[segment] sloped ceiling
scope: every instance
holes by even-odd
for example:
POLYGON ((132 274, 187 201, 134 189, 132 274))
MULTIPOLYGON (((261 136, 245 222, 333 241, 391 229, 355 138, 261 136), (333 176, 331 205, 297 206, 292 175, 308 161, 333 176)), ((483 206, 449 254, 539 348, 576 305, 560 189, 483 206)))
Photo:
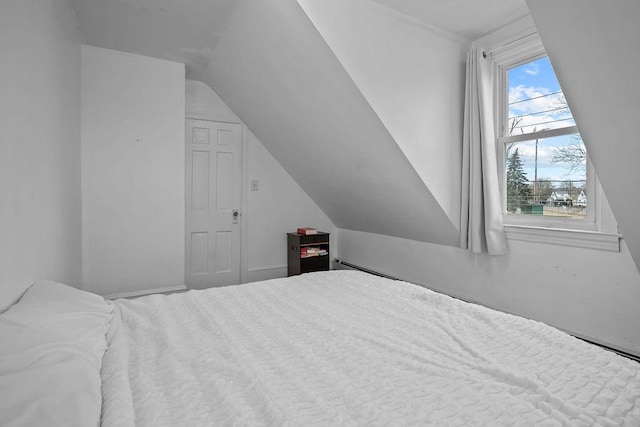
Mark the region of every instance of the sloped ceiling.
POLYGON ((640 2, 636 0, 620 0, 613 2, 597 0, 527 0, 531 14, 547 52, 551 60, 597 173, 620 228, 624 239, 639 270, 640 266, 640 226, 638 220, 640 212, 640 143, 639 130, 640 108, 640 86, 638 82, 640 30, 640 2))
MULTIPOLYGON (((247 125, 271 153, 338 227, 408 238, 448 245, 457 245, 456 185, 437 187, 423 179, 428 173, 418 173, 345 69, 295 0, 110 0, 72 0, 78 15, 80 29, 87 44, 186 63, 187 77, 204 82, 214 89, 247 125), (434 189, 445 206, 434 197, 434 189)), ((412 15, 413 19, 463 38, 491 31, 526 13, 523 0, 431 0, 427 2, 408 0, 375 0, 384 5, 412 15)), ((448 181, 435 176, 434 181, 448 181)))
POLYGON ((462 117, 464 93, 465 60, 469 45, 458 38, 416 23, 413 19, 369 0, 324 0, 320 2, 313 0, 297 0, 357 87, 451 221, 457 224, 460 214, 460 204, 462 141, 462 117))
POLYGON ((432 195, 302 9, 295 0, 260 1, 240 0, 230 18, 227 29, 220 39, 204 79, 243 120, 271 153, 338 227, 451 245, 457 244, 457 230, 432 195))

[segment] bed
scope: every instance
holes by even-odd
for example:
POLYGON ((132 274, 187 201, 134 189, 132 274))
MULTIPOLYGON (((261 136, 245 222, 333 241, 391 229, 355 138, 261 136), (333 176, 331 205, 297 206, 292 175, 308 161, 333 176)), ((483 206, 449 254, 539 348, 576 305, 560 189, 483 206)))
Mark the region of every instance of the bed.
POLYGON ((0 425, 196 426, 201 425, 565 425, 640 426, 640 364, 570 336, 544 324, 456 300, 415 285, 354 271, 330 271, 234 286, 108 302, 95 295, 51 282, 36 282, 16 305, 0 315, 0 425))

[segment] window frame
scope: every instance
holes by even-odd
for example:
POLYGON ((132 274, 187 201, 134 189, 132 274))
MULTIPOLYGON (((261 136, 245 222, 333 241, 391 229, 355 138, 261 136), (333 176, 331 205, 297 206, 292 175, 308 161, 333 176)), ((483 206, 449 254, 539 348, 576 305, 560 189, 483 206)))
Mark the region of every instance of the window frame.
POLYGON ((586 172, 586 180, 587 214, 585 219, 564 219, 540 216, 508 214, 506 208, 506 143, 519 142, 579 133, 577 126, 540 131, 522 135, 507 136, 509 127, 508 110, 508 73, 510 69, 539 59, 547 55, 538 34, 534 32, 501 45, 488 51, 492 61, 494 90, 494 117, 496 133, 496 152, 498 160, 498 173, 504 226, 508 239, 565 245, 616 251, 620 249, 619 243, 620 237, 613 216, 602 208, 604 196, 590 159, 587 157, 586 172))

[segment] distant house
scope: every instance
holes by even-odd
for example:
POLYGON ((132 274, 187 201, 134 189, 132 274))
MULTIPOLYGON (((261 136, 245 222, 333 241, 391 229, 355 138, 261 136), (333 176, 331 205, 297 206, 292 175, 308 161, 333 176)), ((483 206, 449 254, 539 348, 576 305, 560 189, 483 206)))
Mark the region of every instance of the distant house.
POLYGON ((574 206, 581 207, 586 207, 587 205, 587 199, 583 189, 581 191, 577 198, 575 204, 574 202, 574 206))
MULTIPOLYGON (((555 191, 551 193, 551 194, 547 200, 547 205, 552 206, 573 206, 573 200, 571 196, 567 193, 560 193, 555 191)), ((585 207, 586 205, 586 196, 585 198, 585 207)), ((585 193, 580 193, 583 194, 585 193)))

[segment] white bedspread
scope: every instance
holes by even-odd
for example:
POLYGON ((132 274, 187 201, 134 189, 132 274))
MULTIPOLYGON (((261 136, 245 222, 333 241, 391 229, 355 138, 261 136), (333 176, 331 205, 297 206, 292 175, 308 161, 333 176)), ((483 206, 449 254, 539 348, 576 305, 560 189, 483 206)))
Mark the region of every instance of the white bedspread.
POLYGON ((113 322, 109 349, 103 363, 103 425, 175 426, 220 425, 526 425, 640 426, 640 364, 577 340, 543 324, 469 304, 406 283, 387 280, 357 272, 335 271, 167 296, 153 296, 114 302, 123 323, 113 322))

